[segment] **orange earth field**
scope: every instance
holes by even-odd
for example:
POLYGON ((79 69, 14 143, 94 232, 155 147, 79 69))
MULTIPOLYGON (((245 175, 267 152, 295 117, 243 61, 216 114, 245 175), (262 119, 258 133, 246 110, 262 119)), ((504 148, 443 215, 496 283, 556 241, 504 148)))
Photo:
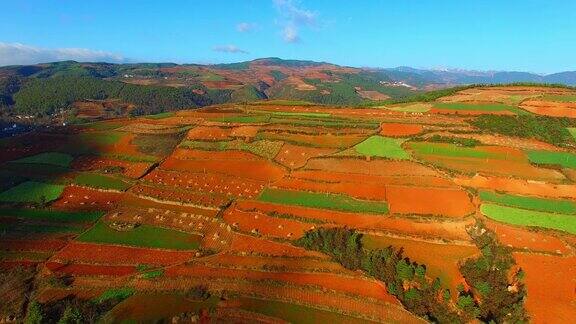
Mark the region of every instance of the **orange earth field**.
MULTIPOLYGON (((287 307, 303 307, 314 316, 320 311, 343 317, 342 322, 426 322, 425 318, 410 312, 385 284, 360 270, 348 269, 328 255, 295 244, 310 230, 341 228, 356 229, 362 236, 365 249, 398 248, 408 260, 425 266, 427 280, 439 279, 457 313, 458 288, 474 289, 460 271, 462 264, 483 254, 471 229, 481 224, 514 259, 513 269, 522 269, 527 293, 524 305, 532 323, 568 323, 576 319, 576 222, 576 185, 575 180, 576 142, 561 146, 538 139, 487 133, 472 123, 479 115, 516 115, 514 111, 431 109, 424 112, 401 111, 402 105, 363 108, 258 103, 216 106, 176 112, 164 118, 153 119, 144 117, 98 121, 91 124, 31 133, 3 142, 2 169, 24 182, 51 184, 59 188, 54 200, 43 196, 40 203, 19 202, 9 197, 4 184, 0 193, 0 266, 6 270, 21 267, 34 270, 37 277, 71 276, 70 286, 40 285, 38 295, 44 303, 70 296, 90 298, 110 289, 132 288, 136 294, 118 309, 147 311, 136 302, 147 303, 146 294, 175 294, 203 284, 214 294, 227 297, 205 307, 205 317, 251 322, 282 322, 283 318, 238 308, 245 298, 286 303, 287 307), (530 159, 533 149, 566 154, 564 164, 538 163, 530 159), (481 193, 540 202, 545 207, 515 206, 504 200, 490 203, 481 193), (49 157, 39 162, 18 161, 42 153, 57 153, 71 159, 57 168, 49 157), (486 206, 519 209, 524 219, 518 220, 486 212, 486 206), (417 151, 416 145, 426 145, 441 136, 445 150, 417 151), (534 217, 565 217, 561 225, 548 227, 538 219, 527 225, 534 217), (377 143, 365 153, 359 148, 369 137, 377 143), (480 144, 465 148, 459 144, 462 139, 475 139, 480 144), (94 136, 109 136, 101 142, 86 140, 94 136), (79 175, 93 175, 94 179, 79 181, 79 175), (199 237, 195 242, 181 238, 188 236, 199 237), (48 217, 41 212, 64 213, 48 217), (356 154, 340 155, 345 149, 356 154)), ((575 117, 576 104, 547 101, 554 96, 573 95, 573 90, 520 86, 472 88, 435 100, 439 103, 495 103, 513 105, 531 115, 575 117)), ((177 313, 190 308, 190 301, 175 300, 177 313)), ((218 87, 234 86, 215 82, 218 87)), ((328 77, 319 69, 318 77, 328 77)))

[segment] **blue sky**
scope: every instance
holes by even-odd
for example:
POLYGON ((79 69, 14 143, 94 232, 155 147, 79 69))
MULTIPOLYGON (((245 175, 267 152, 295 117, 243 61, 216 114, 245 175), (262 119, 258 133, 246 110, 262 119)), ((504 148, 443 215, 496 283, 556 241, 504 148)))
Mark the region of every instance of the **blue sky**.
POLYGON ((60 59, 194 63, 233 62, 272 56, 285 58, 323 61, 352 66, 386 67, 405 66, 428 68, 456 68, 486 70, 512 70, 548 73, 576 69, 576 0, 400 0, 393 1, 284 0, 137 1, 125 0, 78 1, 74 0, 4 0, 0 12, 0 65, 29 63, 36 61, 60 59))

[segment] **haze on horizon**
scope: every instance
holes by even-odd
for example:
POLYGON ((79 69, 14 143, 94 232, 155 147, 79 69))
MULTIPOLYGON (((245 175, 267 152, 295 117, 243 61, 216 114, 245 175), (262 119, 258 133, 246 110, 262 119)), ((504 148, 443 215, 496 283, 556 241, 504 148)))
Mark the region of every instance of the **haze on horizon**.
POLYGON ((544 74, 576 70, 574 55, 576 48, 576 2, 567 0, 446 1, 364 1, 352 4, 348 1, 274 0, 212 1, 206 2, 188 1, 150 2, 105 0, 96 2, 22 0, 4 2, 0 17, 0 65, 29 64, 62 60, 124 62, 227 63, 266 57, 313 60, 358 67, 385 67, 408 66, 419 68, 453 68, 475 70, 529 71, 544 74))

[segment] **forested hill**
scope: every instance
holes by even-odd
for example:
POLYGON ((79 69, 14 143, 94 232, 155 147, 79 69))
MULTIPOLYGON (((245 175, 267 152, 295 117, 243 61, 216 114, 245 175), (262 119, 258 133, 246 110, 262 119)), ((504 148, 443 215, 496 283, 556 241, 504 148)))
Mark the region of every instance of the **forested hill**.
MULTIPOLYGON (((407 98, 427 90, 471 83, 491 83, 526 81, 547 82, 527 74, 488 75, 424 71, 407 68, 387 69, 359 69, 320 62, 267 58, 246 62, 212 65, 179 65, 171 63, 126 64, 62 62, 24 66, 0 67, 0 112, 3 119, 11 120, 46 121, 57 115, 67 119, 77 119, 104 118, 129 115, 151 114, 228 102, 246 102, 270 99, 294 100, 333 105, 358 105, 378 101, 407 98)), ((552 80, 567 84, 576 83, 573 73, 567 72, 555 76, 552 80)))

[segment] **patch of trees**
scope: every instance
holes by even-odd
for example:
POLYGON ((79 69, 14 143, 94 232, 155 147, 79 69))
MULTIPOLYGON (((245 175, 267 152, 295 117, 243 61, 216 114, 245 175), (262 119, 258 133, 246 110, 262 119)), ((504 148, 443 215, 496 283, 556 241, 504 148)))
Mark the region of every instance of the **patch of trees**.
POLYGON ((486 133, 497 133, 502 135, 536 139, 545 142, 560 146, 575 146, 574 139, 566 128, 569 127, 576 127, 576 121, 569 118, 559 118, 543 116, 533 116, 529 115, 515 116, 482 115, 471 121, 471 124, 480 129, 486 133))
POLYGON ((120 99, 124 102, 135 104, 137 108, 132 112, 136 115, 161 113, 167 111, 203 106, 224 101, 230 97, 226 91, 206 91, 205 95, 194 92, 192 88, 179 88, 156 86, 148 86, 128 84, 116 81, 108 81, 90 77, 63 76, 44 79, 30 79, 13 95, 14 103, 13 107, 15 113, 42 116, 50 115, 62 109, 67 109, 73 102, 81 100, 120 99))
POLYGON ((472 312, 476 317, 484 322, 507 323, 519 323, 528 321, 528 316, 523 306, 526 290, 522 282, 523 271, 517 268, 509 248, 499 245, 494 233, 488 230, 479 222, 468 231, 482 254, 476 259, 468 259, 461 265, 460 270, 471 289, 469 292, 461 291, 458 301, 459 306, 472 312))
POLYGON ((475 241, 483 251, 481 258, 466 261, 462 267, 462 272, 472 289, 466 291, 462 286, 456 303, 452 301, 450 291, 442 289, 440 278, 433 279, 426 276, 426 266, 412 261, 399 249, 390 246, 384 249, 364 249, 362 241, 362 234, 348 228, 321 228, 307 232, 296 244, 305 248, 322 252, 331 256, 348 269, 364 271, 375 278, 385 283, 388 292, 397 297, 408 310, 433 322, 446 323, 462 323, 477 319, 500 322, 514 322, 525 321, 527 317, 523 305, 525 291, 517 276, 522 272, 517 272, 511 284, 507 279, 511 269, 514 264, 509 251, 500 247, 492 236, 481 225, 477 225, 474 229, 475 241))

